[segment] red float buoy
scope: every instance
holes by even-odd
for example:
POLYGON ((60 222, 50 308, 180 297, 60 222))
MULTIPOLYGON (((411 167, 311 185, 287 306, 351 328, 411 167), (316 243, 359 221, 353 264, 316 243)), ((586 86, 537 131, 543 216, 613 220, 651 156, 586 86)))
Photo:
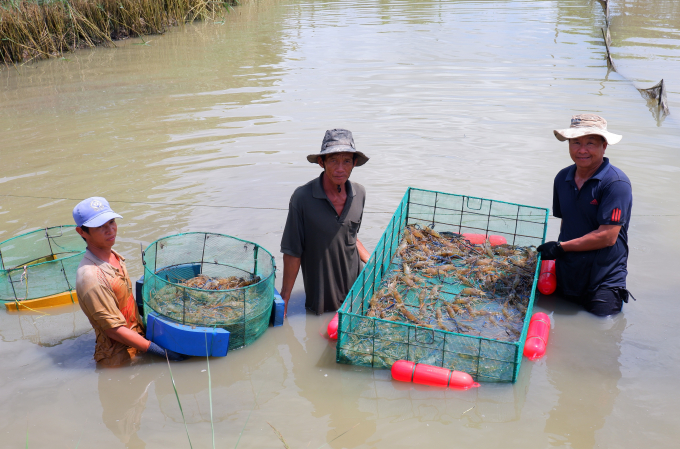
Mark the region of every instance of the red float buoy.
MULTIPOLYGON (((462 235, 473 244, 480 244, 480 245, 485 243, 487 239, 487 235, 481 234, 463 233, 462 235)), ((488 235, 488 239, 491 246, 496 246, 500 245, 507 244, 507 240, 503 236, 495 235, 488 235)))
POLYGON ((530 321, 526 340, 523 353, 528 358, 533 361, 538 359, 545 355, 550 328, 550 318, 544 313, 540 312, 533 315, 530 321))
POLYGON ((549 295, 553 293, 556 289, 557 284, 556 277, 556 268, 554 260, 545 260, 541 262, 540 274, 538 281, 538 288, 541 293, 545 295, 549 295))
POLYGON ((404 382, 411 382, 426 385, 443 387, 447 387, 465 390, 481 386, 468 374, 460 371, 453 371, 445 368, 424 364, 418 364, 404 360, 398 360, 392 365, 391 372, 393 379, 404 382))
POLYGON ((338 324, 339 319, 339 315, 337 312, 335 315, 329 323, 327 328, 327 332, 330 339, 335 340, 337 340, 338 324))

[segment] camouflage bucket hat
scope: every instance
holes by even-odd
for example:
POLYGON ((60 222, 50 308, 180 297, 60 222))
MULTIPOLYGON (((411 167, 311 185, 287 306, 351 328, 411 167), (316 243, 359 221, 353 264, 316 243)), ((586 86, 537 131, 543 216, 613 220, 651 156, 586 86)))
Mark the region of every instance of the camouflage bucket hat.
POLYGON ((364 165, 369 159, 365 154, 357 150, 356 149, 351 131, 344 129, 334 129, 326 131, 321 147, 320 153, 308 155, 307 160, 311 163, 317 163, 317 157, 334 153, 347 152, 357 154, 357 161, 356 166, 364 165))
POLYGON ((603 118, 594 114, 582 114, 572 116, 570 128, 553 131, 555 136, 558 140, 562 141, 587 135, 600 135, 606 140, 609 145, 613 145, 619 142, 623 136, 608 132, 607 129, 607 121, 603 118))

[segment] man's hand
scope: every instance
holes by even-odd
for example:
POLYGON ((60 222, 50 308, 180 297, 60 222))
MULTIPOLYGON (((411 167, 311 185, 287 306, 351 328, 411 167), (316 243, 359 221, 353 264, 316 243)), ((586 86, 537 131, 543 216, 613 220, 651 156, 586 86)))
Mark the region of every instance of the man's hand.
POLYGON ((587 251, 597 250, 615 245, 617 241, 621 226, 615 225, 601 225, 596 229, 581 237, 567 241, 561 242, 561 246, 566 252, 587 251))
POLYGON ((111 339, 117 341, 125 345, 136 349, 142 352, 146 352, 150 342, 138 333, 124 326, 119 326, 119 327, 107 329, 103 332, 111 339))
POLYGON ((167 349, 163 348, 154 342, 150 342, 149 347, 146 352, 152 354, 165 358, 167 353, 167 358, 171 361, 182 361, 190 357, 189 356, 183 355, 167 349))
POLYGON ((537 251, 541 253, 542 260, 553 260, 558 258, 564 255, 565 251, 561 246, 560 242, 551 241, 543 244, 538 247, 537 251))
POLYGON ((370 257, 370 253, 369 253, 361 242, 357 238, 357 247, 359 254, 360 260, 365 264, 367 263, 370 257))

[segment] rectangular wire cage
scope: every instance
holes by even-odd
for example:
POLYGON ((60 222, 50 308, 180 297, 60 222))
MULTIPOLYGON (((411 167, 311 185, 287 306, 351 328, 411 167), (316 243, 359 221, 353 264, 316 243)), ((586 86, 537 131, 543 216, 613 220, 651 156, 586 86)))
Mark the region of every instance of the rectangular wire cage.
POLYGON ((391 321, 367 315, 371 298, 386 276, 394 270, 393 260, 406 226, 417 225, 434 229, 441 233, 498 235, 504 237, 508 244, 521 247, 538 246, 544 241, 547 227, 548 209, 480 198, 412 188, 408 188, 373 253, 348 294, 339 312, 339 328, 337 348, 337 362, 388 369, 394 361, 399 359, 439 366, 466 372, 478 381, 495 382, 515 382, 517 378, 522 358, 522 353, 534 300, 540 264, 539 259, 534 273, 530 296, 520 336, 516 341, 504 341, 418 326, 402 321, 391 321))

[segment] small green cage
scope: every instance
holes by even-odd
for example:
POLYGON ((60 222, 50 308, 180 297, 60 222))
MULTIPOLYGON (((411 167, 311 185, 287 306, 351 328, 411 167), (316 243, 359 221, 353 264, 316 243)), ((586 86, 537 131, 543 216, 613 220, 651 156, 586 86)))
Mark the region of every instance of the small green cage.
POLYGON ((264 333, 269 325, 274 296, 275 264, 273 256, 265 249, 257 244, 226 235, 213 233, 193 232, 164 237, 150 244, 143 253, 144 277, 143 288, 144 316, 151 312, 185 325, 224 328, 230 332, 229 349, 236 349, 251 343, 264 333), (234 276, 248 280, 259 278, 257 282, 245 287, 220 290, 210 290, 185 286, 180 283, 202 274, 212 278, 226 278, 234 276))
POLYGON ((86 245, 82 238, 76 233, 74 225, 62 225, 35 230, 4 241, 0 243, 0 301, 20 301, 36 299, 71 291, 75 289, 77 268, 85 252, 86 245))
POLYGON ((539 246, 545 239, 548 216, 548 209, 480 198, 412 188, 408 188, 367 264, 362 270, 339 311, 339 327, 336 362, 384 368, 389 368, 395 358, 449 368, 470 373, 476 381, 495 382, 515 382, 518 377, 527 330, 534 301, 540 265, 540 257, 536 266, 530 298, 520 336, 517 341, 503 341, 442 330, 425 328, 409 323, 366 316, 369 309, 368 302, 385 277, 393 269, 391 265, 406 226, 413 225, 427 226, 438 231, 460 234, 473 233, 504 236, 509 244, 519 246, 539 246))

